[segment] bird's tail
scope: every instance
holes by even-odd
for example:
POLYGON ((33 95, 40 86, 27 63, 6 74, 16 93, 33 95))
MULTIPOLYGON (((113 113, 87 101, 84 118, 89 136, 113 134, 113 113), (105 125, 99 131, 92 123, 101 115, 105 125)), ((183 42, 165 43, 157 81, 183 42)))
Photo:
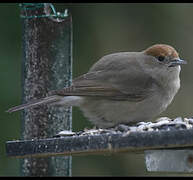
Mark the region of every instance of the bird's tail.
POLYGON ((6 111, 6 112, 10 112, 9 113, 25 109, 26 108, 27 108, 39 105, 44 104, 54 103, 59 101, 61 100, 61 96, 53 95, 54 96, 49 96, 41 99, 35 100, 33 100, 25 104, 19 105, 11 108, 6 111))

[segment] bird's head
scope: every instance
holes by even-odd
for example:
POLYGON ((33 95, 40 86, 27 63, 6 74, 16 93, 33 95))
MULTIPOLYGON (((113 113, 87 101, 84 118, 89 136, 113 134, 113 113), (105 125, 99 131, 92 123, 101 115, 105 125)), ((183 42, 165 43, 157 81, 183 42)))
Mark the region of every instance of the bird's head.
POLYGON ((144 52, 143 50, 144 54, 154 57, 158 64, 166 65, 168 67, 174 67, 183 64, 187 64, 187 62, 186 61, 179 58, 179 55, 177 51, 171 46, 164 44, 157 44, 147 48, 144 52))

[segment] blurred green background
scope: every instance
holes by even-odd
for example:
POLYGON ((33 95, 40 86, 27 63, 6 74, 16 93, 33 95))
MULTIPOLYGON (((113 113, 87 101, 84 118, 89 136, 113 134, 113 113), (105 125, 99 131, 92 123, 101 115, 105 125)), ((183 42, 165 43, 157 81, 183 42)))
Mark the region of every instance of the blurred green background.
MULTIPOLYGON (((110 53, 124 51, 139 51, 143 50, 149 46, 158 43, 165 43, 174 46, 179 53, 181 58, 188 61, 188 65, 182 67, 181 78, 181 88, 171 105, 159 116, 178 117, 176 116, 191 117, 193 113, 192 107, 193 103, 192 99, 193 85, 192 81, 193 53, 193 4, 181 3, 182 4, 174 3, 143 3, 88 3, 60 3, 54 4, 57 11, 63 12, 66 7, 72 13, 73 23, 73 78, 86 72, 93 63, 103 56, 110 53)), ((21 30, 20 8, 17 3, 0 3, 0 20, 1 24, 0 33, 1 36, 0 41, 0 81, 2 85, 0 89, 0 119, 1 123, 0 128, 0 176, 19 176, 19 159, 6 157, 5 152, 5 142, 9 140, 20 139, 21 125, 20 113, 8 114, 4 112, 11 106, 20 104, 21 100, 21 30)), ((72 175, 75 176, 134 176, 177 175, 173 173, 150 173, 146 172, 143 154, 137 154, 121 153, 112 155, 100 155, 76 156, 72 158, 72 175)), ((93 127, 77 108, 73 108, 73 131, 79 131, 86 127, 93 127)))

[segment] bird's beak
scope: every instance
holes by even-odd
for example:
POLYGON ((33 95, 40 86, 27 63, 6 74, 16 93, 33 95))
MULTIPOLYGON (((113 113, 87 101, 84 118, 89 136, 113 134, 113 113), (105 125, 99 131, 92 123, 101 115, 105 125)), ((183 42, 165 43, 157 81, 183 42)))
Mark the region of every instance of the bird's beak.
POLYGON ((169 67, 173 67, 178 65, 187 64, 187 61, 180 59, 174 59, 170 61, 169 66, 169 67))

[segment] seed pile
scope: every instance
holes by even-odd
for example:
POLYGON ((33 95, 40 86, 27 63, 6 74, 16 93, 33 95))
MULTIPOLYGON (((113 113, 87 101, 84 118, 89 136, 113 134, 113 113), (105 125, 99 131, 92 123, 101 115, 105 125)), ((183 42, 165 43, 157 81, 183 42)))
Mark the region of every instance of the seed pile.
POLYGON ((53 137, 70 136, 76 136, 93 135, 97 135, 111 133, 111 134, 120 133, 140 132, 153 131, 159 131, 180 130, 189 129, 193 127, 193 117, 191 118, 186 118, 178 117, 174 119, 171 119, 167 117, 162 117, 153 122, 140 122, 135 125, 131 126, 121 124, 113 128, 106 129, 98 128, 100 129, 93 128, 95 129, 85 129, 82 131, 77 132, 67 131, 65 130, 60 132, 55 136, 53 137))

